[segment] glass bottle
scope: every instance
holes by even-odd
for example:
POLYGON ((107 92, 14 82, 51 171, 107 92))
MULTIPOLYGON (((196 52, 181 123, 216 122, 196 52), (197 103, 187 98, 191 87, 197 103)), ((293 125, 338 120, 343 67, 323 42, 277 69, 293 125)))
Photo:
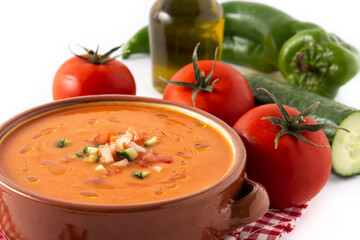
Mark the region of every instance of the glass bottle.
POLYGON ((198 59, 214 59, 215 49, 219 47, 217 60, 221 60, 221 51, 223 38, 224 24, 223 8, 214 0, 157 0, 153 6, 150 13, 149 33, 150 37, 150 50, 152 62, 153 85, 156 90, 162 93, 167 84, 159 79, 160 76, 169 80, 179 69, 192 61, 192 53, 197 43, 201 43, 198 49, 198 59))

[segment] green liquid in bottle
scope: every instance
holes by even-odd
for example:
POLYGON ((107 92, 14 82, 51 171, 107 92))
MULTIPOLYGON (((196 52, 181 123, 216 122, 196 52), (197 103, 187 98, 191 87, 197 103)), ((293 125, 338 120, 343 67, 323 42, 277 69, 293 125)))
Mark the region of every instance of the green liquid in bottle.
POLYGON ((152 61, 153 79, 154 88, 158 91, 162 93, 167 84, 160 80, 160 76, 170 80, 173 75, 182 67, 192 62, 192 54, 197 43, 201 43, 198 49, 198 60, 209 59, 214 59, 215 49, 219 47, 217 60, 221 60, 221 50, 223 38, 224 24, 223 10, 219 4, 214 0, 158 0, 152 8, 150 15, 150 22, 149 26, 150 36, 150 49, 152 61))

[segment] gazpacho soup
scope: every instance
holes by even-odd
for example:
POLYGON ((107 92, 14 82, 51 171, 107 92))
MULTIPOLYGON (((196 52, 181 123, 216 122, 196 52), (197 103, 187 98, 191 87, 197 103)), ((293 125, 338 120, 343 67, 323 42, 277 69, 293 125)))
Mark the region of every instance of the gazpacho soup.
POLYGON ((100 102, 76 105, 51 111, 31 119, 11 130, 0 140, 0 165, 2 173, 9 179, 25 189, 54 198, 70 201, 97 204, 130 204, 160 201, 190 194, 201 190, 217 182, 229 172, 234 162, 234 150, 227 137, 215 127, 215 123, 205 118, 191 116, 175 107, 166 107, 166 105, 130 102, 100 102))

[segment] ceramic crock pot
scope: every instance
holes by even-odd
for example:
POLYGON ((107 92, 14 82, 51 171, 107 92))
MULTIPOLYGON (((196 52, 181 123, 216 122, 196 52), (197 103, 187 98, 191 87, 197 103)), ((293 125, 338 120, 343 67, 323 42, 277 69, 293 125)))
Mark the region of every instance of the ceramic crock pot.
POLYGON ((52 198, 35 193, 21 187, 6 178, 6 174, 0 169, 0 230, 7 240, 66 240, 97 240, 142 239, 173 240, 220 239, 233 230, 258 219, 268 210, 269 200, 265 189, 257 183, 246 178, 245 173, 246 153, 243 143, 235 132, 226 124, 212 115, 198 109, 160 99, 132 96, 108 95, 99 95, 73 98, 53 102, 36 107, 22 113, 3 123, 0 129, 0 139, 10 130, 26 120, 55 109, 86 103, 109 101, 121 101, 163 104, 169 106, 173 106, 203 117, 216 123, 219 127, 221 132, 225 132, 235 151, 235 160, 232 167, 225 176, 215 183, 197 192, 173 199, 156 202, 121 205, 88 204, 66 201, 52 198))

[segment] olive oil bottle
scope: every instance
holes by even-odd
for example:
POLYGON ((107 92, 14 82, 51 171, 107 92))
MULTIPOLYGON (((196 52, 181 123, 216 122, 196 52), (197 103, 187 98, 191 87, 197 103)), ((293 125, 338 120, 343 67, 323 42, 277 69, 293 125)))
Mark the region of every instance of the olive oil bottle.
POLYGON ((153 6, 150 13, 149 33, 150 41, 150 50, 152 62, 153 82, 154 88, 161 93, 165 89, 166 83, 160 80, 160 76, 169 80, 179 69, 192 61, 192 53, 197 43, 201 43, 198 49, 198 59, 214 59, 215 49, 219 47, 217 60, 221 60, 221 50, 223 38, 224 24, 224 19, 222 7, 214 0, 157 0, 153 6))

